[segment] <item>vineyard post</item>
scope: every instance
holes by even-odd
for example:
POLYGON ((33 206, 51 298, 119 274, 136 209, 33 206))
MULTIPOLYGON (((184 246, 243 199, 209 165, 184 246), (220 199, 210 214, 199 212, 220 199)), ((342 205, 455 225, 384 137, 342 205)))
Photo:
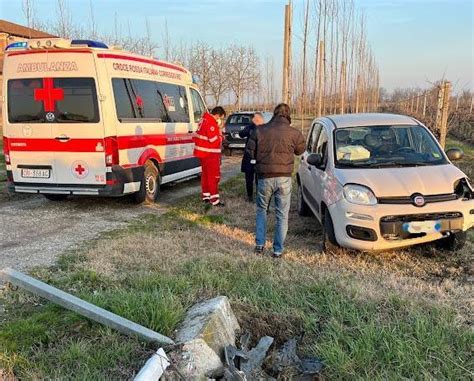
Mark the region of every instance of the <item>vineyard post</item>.
POLYGON ((451 85, 449 81, 443 81, 439 88, 438 97, 438 104, 436 120, 436 127, 439 131, 440 136, 439 140, 442 147, 445 147, 447 131, 447 125, 449 109, 449 102, 451 85))
POLYGON ((419 107, 419 105, 420 97, 418 93, 416 95, 416 99, 415 114, 418 115, 419 107))
POLYGON ((426 113, 426 108, 427 96, 427 92, 425 89, 423 97, 424 98, 423 103, 423 117, 425 117, 426 113))
POLYGON ((474 95, 471 95, 471 101, 470 110, 470 114, 472 114, 474 103, 474 95))

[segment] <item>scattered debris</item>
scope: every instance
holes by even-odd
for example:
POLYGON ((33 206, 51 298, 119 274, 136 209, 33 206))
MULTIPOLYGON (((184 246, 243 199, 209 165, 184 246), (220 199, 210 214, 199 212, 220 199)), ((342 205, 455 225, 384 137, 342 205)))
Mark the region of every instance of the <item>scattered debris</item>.
POLYGON ((249 350, 248 345, 249 339, 249 335, 244 335, 241 339, 241 349, 231 346, 226 346, 226 369, 224 375, 226 381, 274 380, 291 380, 308 381, 316 379, 322 369, 322 362, 315 358, 305 358, 301 359, 297 354, 297 339, 295 338, 289 340, 279 349, 267 356, 267 353, 273 342, 273 338, 266 336, 261 339, 255 348, 249 350))

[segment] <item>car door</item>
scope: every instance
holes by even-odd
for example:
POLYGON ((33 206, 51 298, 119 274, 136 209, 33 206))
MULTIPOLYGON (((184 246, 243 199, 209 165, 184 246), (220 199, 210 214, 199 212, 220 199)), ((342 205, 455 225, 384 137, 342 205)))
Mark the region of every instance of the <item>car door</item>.
POLYGON ((302 190, 304 198, 315 214, 319 214, 319 204, 314 196, 315 190, 313 175, 312 170, 312 166, 307 163, 307 159, 309 155, 315 152, 317 143, 322 127, 322 126, 319 122, 315 122, 312 126, 309 133, 307 141, 306 149, 301 158, 300 174, 302 190))
POLYGON ((327 177, 326 168, 328 160, 329 145, 329 134, 325 126, 322 126, 314 149, 314 153, 320 154, 322 158, 322 163, 320 167, 312 166, 310 170, 311 174, 311 189, 312 195, 316 203, 315 207, 320 217, 321 210, 320 210, 323 199, 324 193, 324 187, 326 183, 327 177))

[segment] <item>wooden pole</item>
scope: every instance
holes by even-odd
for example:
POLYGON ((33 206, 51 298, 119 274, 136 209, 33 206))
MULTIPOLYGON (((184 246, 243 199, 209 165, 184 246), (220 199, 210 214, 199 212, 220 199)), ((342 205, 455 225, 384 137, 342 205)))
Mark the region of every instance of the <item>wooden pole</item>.
POLYGON ((288 92, 287 96, 288 100, 286 103, 290 105, 292 97, 293 92, 292 89, 292 2, 293 1, 289 0, 288 9, 288 32, 287 30, 288 35, 287 39, 288 49, 287 48, 288 54, 288 88, 287 92, 288 92))
POLYGON ((419 107, 419 105, 420 97, 418 93, 416 95, 416 99, 415 114, 418 115, 419 107))
POLYGON ((324 68, 325 64, 324 59, 324 41, 320 40, 319 54, 319 58, 318 56, 319 61, 318 84, 318 88, 319 92, 318 97, 318 116, 322 116, 323 89, 324 91, 324 68))
POLYGON ((340 88, 340 94, 341 100, 340 109, 340 113, 343 114, 345 110, 345 105, 346 85, 346 65, 344 61, 341 64, 341 69, 340 88))
POLYGON ((446 141, 448 123, 449 107, 451 87, 451 83, 445 80, 443 88, 443 93, 442 110, 441 114, 440 137, 440 143, 443 148, 445 147, 446 141))
POLYGON ((473 110, 474 104, 474 95, 471 95, 471 102, 470 109, 470 113, 471 115, 473 110))
POLYGON ((303 58, 302 89, 302 105, 301 110, 302 108, 301 123, 301 131, 303 131, 304 123, 304 118, 306 102, 307 76, 307 70, 306 66, 307 56, 307 39, 308 35, 309 13, 309 8, 310 4, 309 0, 306 0, 305 22, 304 27, 303 53, 303 58))
POLYGON ((358 113, 359 111, 360 93, 359 87, 360 83, 360 75, 357 75, 356 86, 356 92, 355 109, 355 113, 358 113))
POLYGON ((427 99, 427 92, 425 89, 423 97, 423 117, 427 116, 426 115, 426 111, 427 99))
POLYGON ((289 12, 289 6, 285 4, 285 22, 284 26, 283 59, 283 67, 282 90, 282 101, 286 104, 288 101, 287 97, 288 93, 288 72, 289 74, 288 67, 288 34, 289 12))

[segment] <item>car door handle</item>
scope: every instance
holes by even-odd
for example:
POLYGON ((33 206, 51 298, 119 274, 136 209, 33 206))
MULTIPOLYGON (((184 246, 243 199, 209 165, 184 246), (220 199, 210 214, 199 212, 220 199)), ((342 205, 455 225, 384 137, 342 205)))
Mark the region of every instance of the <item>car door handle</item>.
POLYGON ((65 135, 60 135, 62 136, 55 137, 55 140, 57 140, 61 142, 66 142, 70 140, 71 138, 65 135))

